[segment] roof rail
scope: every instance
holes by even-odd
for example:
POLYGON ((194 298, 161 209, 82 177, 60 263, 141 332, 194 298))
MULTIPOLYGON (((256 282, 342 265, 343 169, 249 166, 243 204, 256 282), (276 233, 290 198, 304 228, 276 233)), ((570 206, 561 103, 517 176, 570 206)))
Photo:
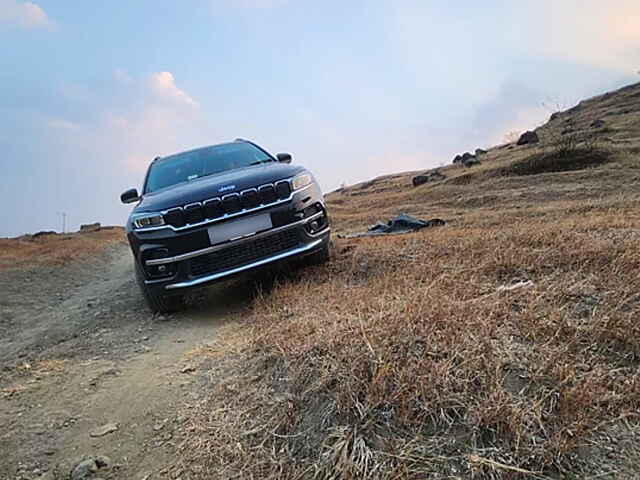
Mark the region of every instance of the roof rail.
POLYGON ((249 140, 242 138, 239 137, 234 139, 234 142, 249 142, 249 140))

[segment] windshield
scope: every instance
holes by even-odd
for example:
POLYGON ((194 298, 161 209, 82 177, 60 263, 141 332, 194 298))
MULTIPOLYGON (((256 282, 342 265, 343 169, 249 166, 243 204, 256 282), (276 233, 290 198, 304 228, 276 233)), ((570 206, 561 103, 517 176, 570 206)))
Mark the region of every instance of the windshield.
POLYGON ((151 166, 146 183, 145 193, 149 193, 181 183, 190 181, 198 178, 265 162, 274 161, 268 154, 251 144, 247 143, 230 143, 198 149, 173 155, 160 159, 151 166))

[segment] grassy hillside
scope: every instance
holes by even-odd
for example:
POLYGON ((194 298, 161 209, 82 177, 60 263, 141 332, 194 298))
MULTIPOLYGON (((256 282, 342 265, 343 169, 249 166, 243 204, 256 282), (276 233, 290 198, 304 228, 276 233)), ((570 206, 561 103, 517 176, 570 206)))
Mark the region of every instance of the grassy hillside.
POLYGON ((116 242, 121 242, 125 240, 124 228, 120 227, 107 227, 95 232, 83 232, 63 234, 50 233, 37 236, 27 235, 14 238, 0 238, 0 270, 7 269, 22 269, 38 265, 59 265, 74 259, 86 259, 102 251, 109 245, 116 242))
POLYGON ((640 84, 589 100, 556 116, 538 131, 541 142, 530 146, 503 145, 489 150, 478 167, 444 167, 445 180, 413 188, 410 174, 387 175, 328 195, 334 233, 358 232, 378 220, 403 212, 420 217, 446 219, 448 225, 404 236, 334 240, 332 261, 325 266, 295 272, 256 296, 244 325, 201 354, 215 375, 223 371, 226 381, 215 383, 187 422, 183 455, 173 471, 185 478, 635 478, 640 464, 640 376, 640 248, 640 84))

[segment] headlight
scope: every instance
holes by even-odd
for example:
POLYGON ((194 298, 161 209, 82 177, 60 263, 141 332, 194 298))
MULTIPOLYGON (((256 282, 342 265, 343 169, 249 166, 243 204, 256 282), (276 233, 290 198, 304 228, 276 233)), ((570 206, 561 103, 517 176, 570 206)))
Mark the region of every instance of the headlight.
POLYGON ((149 213, 143 214, 136 215, 133 219, 134 226, 139 229, 147 228, 152 227, 161 226, 165 224, 162 214, 156 213, 149 213))
POLYGON ((313 182, 313 178, 311 174, 307 172, 300 174, 293 178, 291 184, 292 182, 292 189, 295 191, 307 186, 313 182))

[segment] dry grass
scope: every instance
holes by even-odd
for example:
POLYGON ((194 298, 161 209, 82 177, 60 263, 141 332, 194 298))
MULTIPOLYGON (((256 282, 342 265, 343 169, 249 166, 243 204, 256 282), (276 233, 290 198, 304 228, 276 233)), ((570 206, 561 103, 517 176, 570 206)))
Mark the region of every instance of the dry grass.
POLYGON ((334 258, 327 266, 292 273, 254 301, 250 313, 225 356, 215 355, 216 366, 227 374, 213 386, 191 421, 174 473, 182 478, 402 478, 606 478, 635 478, 640 459, 638 428, 640 405, 640 248, 640 201, 638 160, 625 148, 608 148, 606 163, 577 170, 506 176, 495 172, 540 156, 543 146, 492 150, 478 169, 443 169, 449 179, 413 189, 408 174, 379 179, 329 195, 335 232, 352 232, 402 210, 420 216, 446 218, 450 225, 405 236, 334 241, 334 258))
POLYGON ((62 264, 74 259, 98 253, 108 245, 125 239, 123 229, 118 227, 87 233, 59 234, 46 235, 36 238, 26 236, 15 238, 0 238, 0 270, 7 269, 20 269, 31 266, 40 265, 51 265, 62 264))

